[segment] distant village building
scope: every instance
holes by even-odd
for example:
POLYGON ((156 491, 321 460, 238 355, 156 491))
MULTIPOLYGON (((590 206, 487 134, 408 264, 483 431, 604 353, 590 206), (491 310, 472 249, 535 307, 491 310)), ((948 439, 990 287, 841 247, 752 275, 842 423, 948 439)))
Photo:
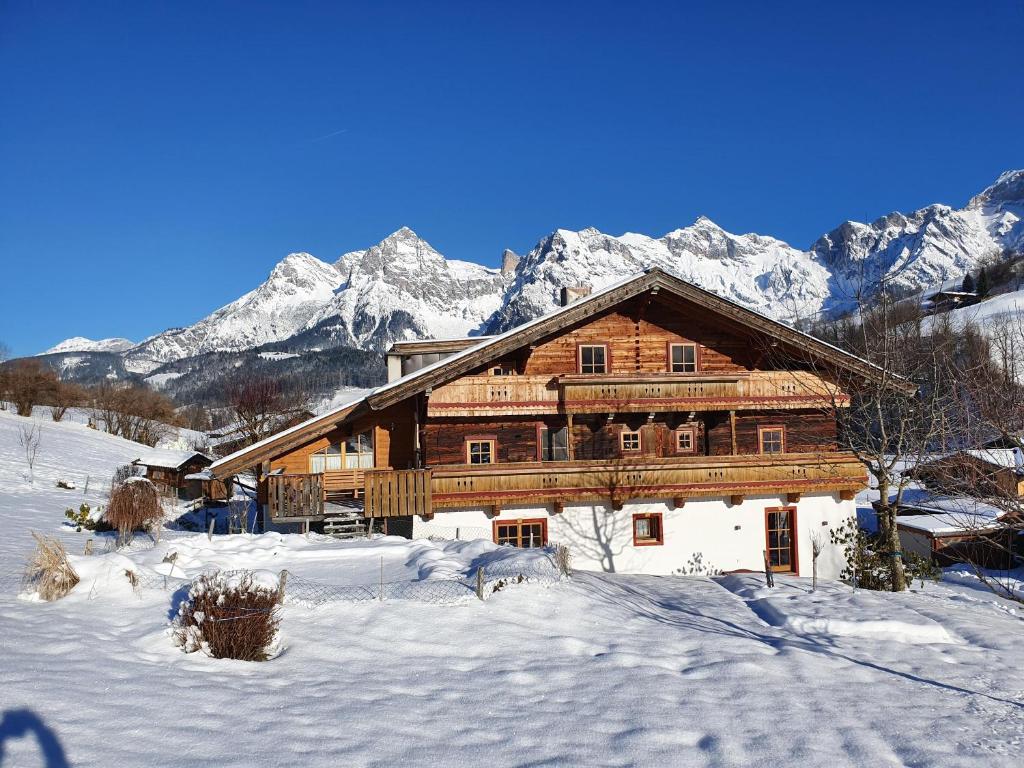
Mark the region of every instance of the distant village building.
POLYGON ((913 472, 914 479, 932 489, 943 492, 982 498, 996 496, 1007 498, 1018 498, 1024 495, 1024 455, 1020 448, 986 448, 957 451, 920 464, 913 472))
POLYGON ((979 297, 977 293, 960 291, 939 291, 927 297, 929 304, 929 309, 934 313, 941 313, 950 311, 961 307, 973 305, 979 301, 979 297))

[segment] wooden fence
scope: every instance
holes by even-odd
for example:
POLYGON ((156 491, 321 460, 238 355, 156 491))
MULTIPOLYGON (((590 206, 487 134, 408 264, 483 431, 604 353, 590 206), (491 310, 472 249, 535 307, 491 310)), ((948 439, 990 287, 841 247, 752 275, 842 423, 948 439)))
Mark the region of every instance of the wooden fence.
POLYGON ((391 517, 432 514, 431 470, 385 470, 366 470, 365 475, 365 517, 370 518, 391 517))
POLYGON ((324 511, 324 494, 322 474, 305 474, 289 475, 267 475, 268 503, 271 518, 276 520, 303 519, 322 516, 324 511))

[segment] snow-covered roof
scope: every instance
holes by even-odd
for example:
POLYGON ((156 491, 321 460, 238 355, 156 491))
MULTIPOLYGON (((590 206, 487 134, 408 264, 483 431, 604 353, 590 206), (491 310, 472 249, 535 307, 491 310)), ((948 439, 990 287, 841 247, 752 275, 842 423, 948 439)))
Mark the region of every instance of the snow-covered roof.
POLYGON ((964 450, 962 453, 985 462, 1004 468, 1015 469, 1018 467, 1018 460, 1016 456, 1017 449, 973 449, 969 450, 964 450))
POLYGON ((180 467, 196 456, 208 458, 200 452, 187 450, 154 449, 138 457, 133 463, 146 466, 176 469, 180 467))
POLYGON ((198 480, 205 481, 214 479, 212 473, 207 469, 197 472, 187 474, 184 478, 186 480, 198 480))
POLYGON ((999 520, 1006 515, 1006 511, 984 501, 966 496, 942 496, 936 495, 926 499, 923 503, 903 506, 903 510, 911 510, 914 514, 900 514, 897 518, 897 525, 938 536, 992 530, 1000 528, 999 520))

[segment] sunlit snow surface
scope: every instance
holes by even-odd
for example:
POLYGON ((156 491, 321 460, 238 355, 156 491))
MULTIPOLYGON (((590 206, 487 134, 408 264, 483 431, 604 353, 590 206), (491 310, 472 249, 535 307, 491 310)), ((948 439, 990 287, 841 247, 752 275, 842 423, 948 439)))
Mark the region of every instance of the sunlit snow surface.
MULTIPOLYGON (((972 588, 944 583, 901 595, 857 594, 831 582, 811 596, 808 580, 782 578, 770 593, 756 574, 726 579, 578 574, 568 583, 520 585, 479 601, 438 606, 405 601, 284 608, 280 655, 265 664, 219 661, 175 649, 167 636, 172 594, 148 588, 136 595, 116 571, 131 564, 146 567, 161 549, 109 556, 107 573, 83 573, 83 585, 59 603, 47 604, 19 599, 9 578, 0 592, 0 710, 42 725, 72 766, 273 766, 562 766, 1016 766, 1024 749, 1024 669, 1020 662, 1021 614, 1011 605, 972 588)), ((25 482, 16 432, 26 420, 0 412, 0 562, 6 573, 19 567, 30 546, 29 529, 59 535, 76 554, 89 536, 60 526, 64 508, 81 502, 85 476, 89 475, 91 504, 103 502, 94 482, 140 452, 139 446, 74 424, 45 423, 34 487, 25 482), (58 476, 75 481, 75 492, 55 488, 58 476)), ((437 578, 465 566, 472 543, 449 547, 428 542, 338 543, 298 536, 217 537, 170 535, 159 546, 176 548, 186 574, 207 563, 275 570, 282 564, 315 579, 361 579, 384 559, 387 576, 437 578)), ((42 766, 38 741, 2 735, 3 766, 42 766)))

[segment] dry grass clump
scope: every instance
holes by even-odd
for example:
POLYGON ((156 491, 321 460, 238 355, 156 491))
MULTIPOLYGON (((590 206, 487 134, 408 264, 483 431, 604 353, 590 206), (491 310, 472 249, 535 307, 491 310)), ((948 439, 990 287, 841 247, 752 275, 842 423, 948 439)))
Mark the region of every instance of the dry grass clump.
POLYGON ((63 545, 57 538, 44 536, 32 532, 38 546, 28 561, 25 575, 27 585, 33 586, 42 599, 48 601, 58 600, 68 594, 80 580, 78 575, 68 561, 66 551, 63 545))
POLYGON ((134 531, 144 529, 163 518, 163 511, 157 489, 153 483, 143 478, 129 479, 113 488, 105 514, 105 518, 109 525, 118 531, 118 540, 123 543, 129 541, 134 531))
POLYGON ((553 555, 554 561, 559 570, 564 576, 571 576, 571 564, 572 556, 568 547, 563 544, 555 544, 553 550, 553 555))
POLYGON ((250 571, 239 577, 228 577, 221 574, 204 574, 193 582, 188 598, 180 607, 174 636, 176 643, 186 652, 204 651, 214 658, 228 658, 249 661, 264 661, 268 658, 279 627, 279 591, 256 583, 250 571))

